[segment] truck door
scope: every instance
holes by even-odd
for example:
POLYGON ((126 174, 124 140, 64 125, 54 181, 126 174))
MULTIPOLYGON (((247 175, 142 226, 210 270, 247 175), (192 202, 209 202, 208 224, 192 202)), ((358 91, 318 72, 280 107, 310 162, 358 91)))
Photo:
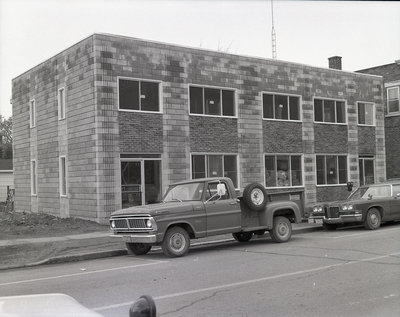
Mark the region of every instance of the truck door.
POLYGON ((207 236, 236 232, 241 230, 241 214, 240 203, 237 201, 236 196, 231 194, 229 186, 224 182, 215 181, 217 182, 209 182, 207 185, 204 202, 206 213, 207 232, 207 236), (224 196, 217 195, 217 185, 220 183, 225 184, 227 191, 224 196))

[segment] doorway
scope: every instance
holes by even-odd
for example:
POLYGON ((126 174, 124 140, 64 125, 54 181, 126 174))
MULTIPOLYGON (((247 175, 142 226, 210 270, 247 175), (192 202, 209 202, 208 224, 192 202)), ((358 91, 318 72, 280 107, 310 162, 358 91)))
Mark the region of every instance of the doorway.
POLYGON ((121 161, 121 182, 122 204, 122 208, 125 208, 155 203, 161 201, 161 160, 147 159, 126 159, 121 161))

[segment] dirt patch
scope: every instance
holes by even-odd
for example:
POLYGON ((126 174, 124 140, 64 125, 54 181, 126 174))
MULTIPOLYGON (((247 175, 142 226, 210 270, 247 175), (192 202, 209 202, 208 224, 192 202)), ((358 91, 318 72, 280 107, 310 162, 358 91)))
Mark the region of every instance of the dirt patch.
POLYGON ((0 240, 17 239, 43 237, 55 237, 72 235, 100 231, 107 231, 109 227, 105 225, 101 225, 95 222, 76 218, 61 218, 41 213, 11 212, 0 212, 0 240))

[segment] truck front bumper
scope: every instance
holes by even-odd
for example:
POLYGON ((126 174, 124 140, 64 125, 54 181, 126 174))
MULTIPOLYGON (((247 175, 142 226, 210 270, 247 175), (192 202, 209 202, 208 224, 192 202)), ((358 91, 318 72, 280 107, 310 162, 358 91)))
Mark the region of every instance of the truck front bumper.
POLYGON ((132 243, 136 243, 155 244, 157 241, 157 236, 154 234, 144 234, 124 233, 122 234, 114 234, 110 236, 110 237, 122 239, 125 242, 132 243))

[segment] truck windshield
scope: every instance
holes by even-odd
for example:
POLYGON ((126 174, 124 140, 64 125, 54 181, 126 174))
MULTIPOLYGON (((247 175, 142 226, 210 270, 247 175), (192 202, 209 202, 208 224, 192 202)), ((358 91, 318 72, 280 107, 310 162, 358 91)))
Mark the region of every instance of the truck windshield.
POLYGON ((203 191, 204 183, 189 183, 187 184, 173 185, 169 187, 169 188, 163 199, 163 202, 178 201, 186 201, 201 200, 202 195, 203 191))

